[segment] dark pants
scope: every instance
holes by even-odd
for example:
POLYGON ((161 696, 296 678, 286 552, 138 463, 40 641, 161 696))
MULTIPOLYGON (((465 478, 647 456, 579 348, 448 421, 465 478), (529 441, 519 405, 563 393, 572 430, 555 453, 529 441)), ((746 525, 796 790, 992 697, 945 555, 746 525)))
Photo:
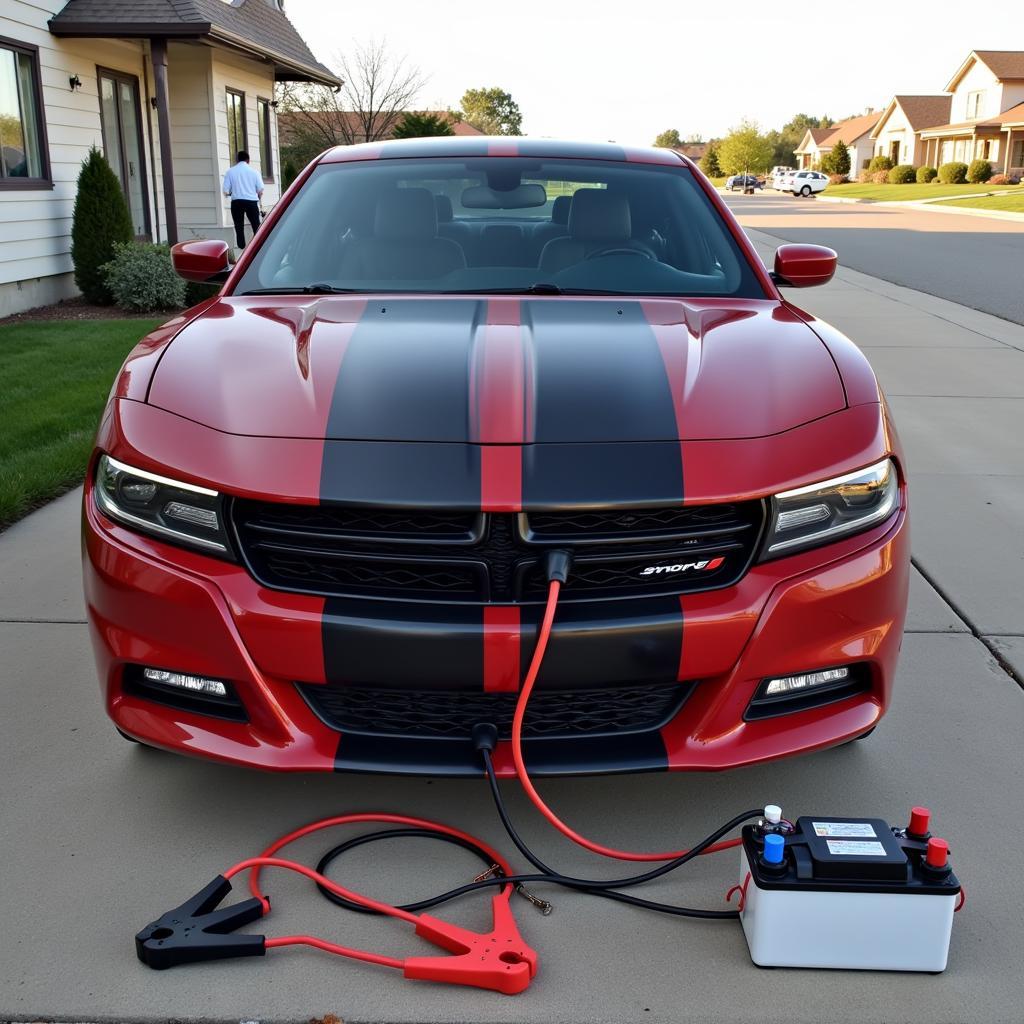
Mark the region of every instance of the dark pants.
POLYGON ((260 224, 260 213, 258 201, 250 200, 231 200, 231 212, 236 234, 236 241, 238 248, 244 248, 245 244, 244 225, 245 218, 247 217, 254 234, 260 224))

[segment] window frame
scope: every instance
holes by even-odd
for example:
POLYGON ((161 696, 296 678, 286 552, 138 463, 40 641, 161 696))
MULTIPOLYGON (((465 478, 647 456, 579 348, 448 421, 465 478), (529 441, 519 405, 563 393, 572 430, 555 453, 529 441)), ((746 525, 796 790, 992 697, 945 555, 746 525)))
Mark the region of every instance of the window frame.
POLYGON ((232 120, 230 99, 226 99, 226 115, 229 152, 229 165, 235 162, 238 151, 248 151, 248 133, 245 91, 226 86, 225 91, 226 98, 234 96, 240 100, 241 128, 242 145, 232 148, 232 120))
POLYGON ((980 112, 981 102, 986 90, 973 90, 967 93, 967 120, 979 119, 981 117, 980 112))
POLYGON ((260 153, 261 173, 264 183, 271 183, 275 182, 271 122, 271 100, 257 95, 256 100, 258 136, 261 131, 264 138, 258 138, 260 153), (263 152, 264 142, 266 146, 266 153, 263 152))
POLYGON ((32 78, 37 104, 38 135, 37 139, 40 149, 41 176, 34 178, 21 178, 0 176, 0 191, 52 190, 54 186, 52 176, 43 91, 40 69, 39 47, 0 35, 0 48, 7 49, 28 56, 32 63, 32 78))

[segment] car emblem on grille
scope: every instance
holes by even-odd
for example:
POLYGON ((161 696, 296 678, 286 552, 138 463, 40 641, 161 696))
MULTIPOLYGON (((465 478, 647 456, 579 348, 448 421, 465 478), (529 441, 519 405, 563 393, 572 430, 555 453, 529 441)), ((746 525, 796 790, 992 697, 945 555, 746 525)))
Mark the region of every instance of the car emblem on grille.
POLYGON ((712 559, 669 565, 648 566, 640 571, 640 575, 647 575, 671 573, 679 573, 695 571, 711 571, 720 567, 726 559, 720 556, 712 559))

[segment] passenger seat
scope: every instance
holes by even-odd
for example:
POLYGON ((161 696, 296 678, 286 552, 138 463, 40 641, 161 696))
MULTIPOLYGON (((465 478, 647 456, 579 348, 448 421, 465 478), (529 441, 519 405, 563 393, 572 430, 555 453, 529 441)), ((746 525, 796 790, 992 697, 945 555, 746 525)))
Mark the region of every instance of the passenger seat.
POLYGON ((543 247, 538 268, 549 273, 556 273, 585 259, 593 253, 606 248, 632 249, 650 254, 651 248, 631 238, 632 229, 629 202, 625 195, 602 189, 578 189, 572 199, 568 225, 568 237, 552 239, 543 247))

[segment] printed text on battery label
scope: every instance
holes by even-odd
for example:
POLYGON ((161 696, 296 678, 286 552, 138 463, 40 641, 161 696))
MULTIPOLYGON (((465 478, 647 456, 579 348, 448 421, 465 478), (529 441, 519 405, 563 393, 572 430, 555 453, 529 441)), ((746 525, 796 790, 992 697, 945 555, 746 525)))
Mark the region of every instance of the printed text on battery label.
POLYGON ((815 834, 820 837, 834 836, 839 837, 866 837, 875 838, 877 834, 871 824, 864 822, 812 822, 815 834))
POLYGON ((880 842, 840 840, 827 840, 827 846, 830 854, 837 855, 860 856, 885 856, 885 849, 880 842))

